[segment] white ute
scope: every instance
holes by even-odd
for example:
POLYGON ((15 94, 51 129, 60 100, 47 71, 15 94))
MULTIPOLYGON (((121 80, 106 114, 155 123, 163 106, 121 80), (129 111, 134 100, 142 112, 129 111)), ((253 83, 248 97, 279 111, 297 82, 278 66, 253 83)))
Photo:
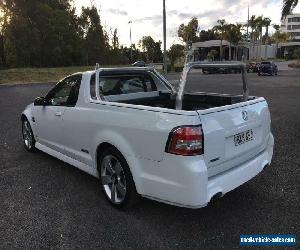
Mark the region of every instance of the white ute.
POLYGON ((95 71, 74 74, 60 81, 46 96, 38 98, 22 112, 22 133, 26 150, 33 151, 37 148, 90 174, 99 178, 102 190, 111 204, 117 207, 128 207, 135 204, 140 196, 179 206, 194 208, 206 206, 213 196, 221 196, 253 178, 271 163, 274 140, 270 130, 271 119, 267 103, 264 98, 248 96, 247 82, 244 64, 238 63, 209 63, 194 62, 187 64, 182 74, 179 90, 177 94, 169 82, 152 68, 138 67, 108 69, 96 67, 95 71), (239 96, 203 93, 184 93, 188 73, 193 68, 204 68, 236 68, 242 72, 244 94, 239 96))

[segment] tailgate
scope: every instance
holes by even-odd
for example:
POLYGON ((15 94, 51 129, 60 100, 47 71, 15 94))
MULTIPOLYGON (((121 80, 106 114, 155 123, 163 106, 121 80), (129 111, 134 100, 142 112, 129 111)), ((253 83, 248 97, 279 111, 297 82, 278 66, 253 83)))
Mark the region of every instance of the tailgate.
POLYGON ((208 171, 209 177, 225 171, 240 164, 249 160, 257 155, 265 149, 267 145, 270 133, 270 115, 267 103, 263 98, 260 98, 255 100, 209 110, 201 111, 197 111, 201 119, 204 136, 204 159, 208 167, 208 171))

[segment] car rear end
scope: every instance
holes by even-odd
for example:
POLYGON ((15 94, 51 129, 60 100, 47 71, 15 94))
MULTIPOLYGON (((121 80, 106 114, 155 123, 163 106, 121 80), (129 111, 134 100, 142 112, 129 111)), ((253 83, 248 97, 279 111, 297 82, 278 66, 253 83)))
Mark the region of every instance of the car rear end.
POLYGON ((171 131, 166 146, 166 150, 163 161, 160 162, 158 168, 160 179, 156 184, 157 192, 154 196, 165 202, 181 206, 195 208, 206 206, 213 197, 219 197, 234 189, 253 178, 271 163, 273 152, 274 139, 270 129, 271 121, 267 103, 262 97, 256 100, 238 104, 234 107, 230 106, 203 111, 198 111, 199 117, 199 125, 187 126, 178 127, 171 131))
POLYGON ((186 207, 197 208, 205 206, 210 202, 213 197, 219 197, 236 188, 255 177, 266 167, 271 163, 273 153, 274 139, 270 129, 271 125, 271 120, 267 102, 264 98, 252 98, 239 103, 202 110, 196 110, 199 120, 194 124, 186 125, 183 121, 183 126, 175 127, 170 133, 166 145, 164 157, 159 163, 155 172, 157 178, 152 178, 153 182, 151 187, 151 191, 148 197, 168 203, 186 207))
POLYGON ((260 67, 260 73, 265 74, 271 74, 275 73, 275 68, 272 62, 261 62, 260 67))

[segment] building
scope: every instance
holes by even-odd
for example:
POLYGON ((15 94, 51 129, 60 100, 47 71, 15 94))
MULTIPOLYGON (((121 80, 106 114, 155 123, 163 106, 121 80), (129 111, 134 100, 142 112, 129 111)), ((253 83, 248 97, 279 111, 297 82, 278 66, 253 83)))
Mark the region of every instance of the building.
POLYGON ((285 32, 289 34, 290 34, 290 41, 289 41, 285 43, 281 43, 279 46, 279 53, 280 57, 284 57, 288 59, 292 59, 293 57, 293 52, 295 48, 299 48, 300 46, 300 14, 290 14, 284 19, 282 21, 280 29, 281 32, 285 32))
MULTIPOLYGON (((200 42, 196 42, 192 44, 192 47, 188 54, 189 60, 190 61, 206 60, 207 58, 208 53, 212 50, 213 50, 217 51, 216 60, 220 59, 220 49, 221 41, 219 40, 210 40, 208 41, 200 42)), ((222 41, 222 45, 223 53, 222 60, 242 60, 243 58, 247 59, 249 56, 249 51, 247 47, 243 44, 234 45, 225 40, 222 41), (230 52, 231 49, 231 54, 230 52)))
MULTIPOLYGON (((290 34, 290 40, 284 43, 274 44, 261 44, 257 43, 255 44, 248 42, 241 42, 237 45, 229 44, 229 42, 225 40, 222 41, 222 45, 223 53, 222 60, 243 60, 241 59, 256 60, 280 57, 281 58, 292 59, 294 50, 300 47, 300 14, 291 14, 282 20, 280 31, 290 34), (229 52, 231 46, 231 54, 229 52)), ((206 60, 208 53, 212 50, 217 51, 216 61, 220 59, 220 50, 221 40, 209 40, 211 41, 199 42, 193 43, 190 51, 188 51, 188 58, 190 61, 201 60, 206 60)))
POLYGON ((291 35, 291 42, 300 42, 300 14, 293 14, 289 15, 286 15, 288 16, 284 19, 282 21, 280 29, 283 32, 285 32, 291 35))

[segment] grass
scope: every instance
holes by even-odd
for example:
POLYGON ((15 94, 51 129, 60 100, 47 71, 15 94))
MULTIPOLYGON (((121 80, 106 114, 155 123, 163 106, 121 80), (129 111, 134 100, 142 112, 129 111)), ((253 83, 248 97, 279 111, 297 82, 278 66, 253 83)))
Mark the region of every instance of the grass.
MULTIPOLYGON (((90 70, 94 69, 94 66, 78 66, 74 67, 70 67, 48 68, 16 68, 0 70, 0 84, 15 83, 31 83, 36 82, 40 83, 49 82, 56 82, 61 79, 71 74, 78 72, 90 70)), ((117 67, 116 65, 111 67, 117 67)), ((104 67, 109 67, 108 65, 104 67)))

